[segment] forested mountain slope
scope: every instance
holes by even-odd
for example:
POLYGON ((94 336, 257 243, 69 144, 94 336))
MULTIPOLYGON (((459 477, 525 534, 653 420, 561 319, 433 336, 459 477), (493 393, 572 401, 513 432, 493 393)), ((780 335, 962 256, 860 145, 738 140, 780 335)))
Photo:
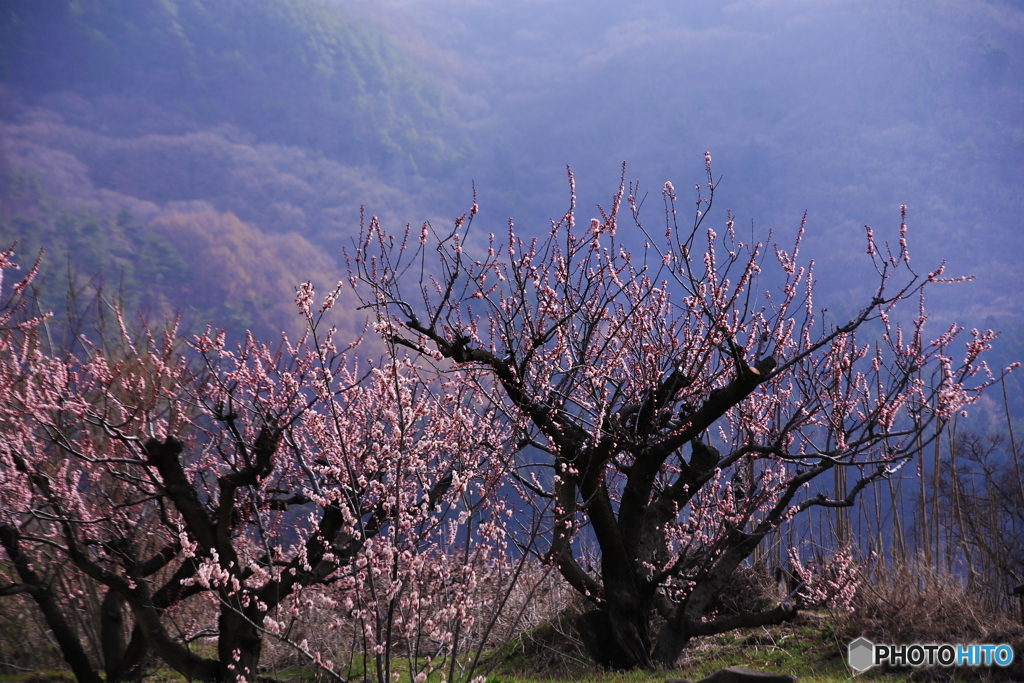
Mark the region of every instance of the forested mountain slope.
POLYGON ((79 286, 101 271, 108 288, 118 285, 128 306, 139 306, 159 317, 179 308, 200 323, 209 319, 239 335, 250 326, 266 337, 296 324, 291 298, 295 285, 310 278, 320 287, 338 280, 340 248, 358 226, 360 205, 393 221, 407 215, 413 193, 424 191, 424 177, 444 176, 466 154, 466 139, 446 103, 447 92, 371 20, 352 17, 333 4, 317 0, 85 0, 3 0, 0 13, 0 241, 19 241, 24 252, 47 248, 44 302, 60 309, 69 262, 79 286))
MULTIPOLYGON (((940 0, 936 2, 741 0, 696 5, 646 0, 627 6, 607 0, 505 3, 487 0, 0 0, 0 183, 4 183, 0 239, 31 239, 12 193, 35 177, 55 216, 65 211, 114 234, 123 209, 146 235, 157 216, 233 215, 274 253, 297 250, 285 276, 264 278, 258 263, 244 267, 250 293, 229 312, 221 299, 241 286, 221 281, 206 298, 233 327, 269 325, 272 300, 290 317, 291 284, 283 293, 268 283, 336 278, 339 252, 358 225, 360 205, 392 226, 429 219, 447 222, 470 204, 471 180, 476 180, 483 232, 500 232, 511 215, 521 231, 537 233, 566 208, 565 164, 576 173, 580 207, 609 201, 623 160, 653 202, 666 179, 683 188, 699 177, 705 149, 722 178, 716 207, 732 209, 737 222, 786 245, 807 210, 808 228, 803 254, 816 259, 820 304, 836 310, 864 298, 864 224, 891 235, 906 203, 914 263, 927 271, 948 258, 950 273, 977 275, 971 286, 946 288, 928 303, 938 319, 1017 330, 1024 314, 1020 296, 1024 242, 1024 10, 1008 0, 940 0)), ((108 280, 147 271, 130 245, 116 255, 99 253, 80 270, 91 275, 103 263, 108 280)), ((55 226, 47 234, 54 260, 70 242, 55 226)), ((195 250, 184 250, 180 272, 195 272, 195 250)), ((168 288, 165 310, 181 305, 178 286, 168 288)), ((163 280, 141 277, 127 289, 159 287, 163 280)))
POLYGON ((459 158, 462 143, 446 112, 444 94, 379 27, 364 19, 355 18, 323 0, 6 0, 1 6, 0 79, 36 97, 55 92, 72 92, 88 98, 110 98, 117 105, 79 112, 84 119, 70 123, 127 134, 160 132, 167 133, 230 124, 262 141, 306 147, 351 164, 433 171, 459 158))

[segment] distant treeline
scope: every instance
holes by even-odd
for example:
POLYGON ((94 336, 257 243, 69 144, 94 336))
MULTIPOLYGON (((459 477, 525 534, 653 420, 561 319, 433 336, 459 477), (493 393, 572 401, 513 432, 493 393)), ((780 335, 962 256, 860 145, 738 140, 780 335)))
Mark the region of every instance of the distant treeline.
POLYGON ((334 285, 338 276, 325 257, 304 238, 294 232, 267 235, 229 213, 220 213, 204 202, 169 203, 164 210, 141 219, 125 208, 112 215, 82 207, 76 210, 56 203, 37 174, 13 171, 0 178, 0 236, 8 247, 13 242, 25 263, 42 254, 42 277, 36 295, 39 308, 53 313, 59 326, 70 316, 89 314, 80 307, 95 305, 98 293, 111 311, 121 307, 134 318, 137 312, 157 326, 179 313, 186 329, 200 331, 210 322, 239 339, 248 330, 273 339, 282 331, 296 334, 302 326, 290 295, 297 283, 311 280, 320 288, 334 285))
POLYGON ((325 0, 6 0, 0 4, 0 80, 36 95, 65 90, 87 97, 125 98, 136 126, 175 128, 231 124, 263 140, 308 147, 349 163, 432 173, 454 162, 464 151, 464 143, 451 123, 443 92, 376 24, 351 16, 325 0))

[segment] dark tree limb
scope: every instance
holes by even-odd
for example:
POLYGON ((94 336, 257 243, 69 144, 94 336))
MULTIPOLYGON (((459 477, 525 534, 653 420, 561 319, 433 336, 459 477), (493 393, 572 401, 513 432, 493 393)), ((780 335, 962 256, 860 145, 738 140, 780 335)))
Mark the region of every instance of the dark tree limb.
POLYGON ((783 602, 771 610, 757 613, 749 613, 730 616, 707 622, 690 622, 687 626, 687 631, 693 636, 702 636, 713 635, 730 631, 736 629, 780 624, 793 619, 798 615, 798 608, 787 602, 783 602))
POLYGON ((103 679, 92 666, 77 634, 64 615, 50 585, 46 582, 31 568, 32 563, 29 557, 25 555, 20 546, 20 532, 11 525, 0 525, 0 543, 4 548, 23 584, 31 588, 25 591, 30 594, 40 609, 48 626, 56 639, 62 654, 78 681, 82 683, 102 683, 103 679))

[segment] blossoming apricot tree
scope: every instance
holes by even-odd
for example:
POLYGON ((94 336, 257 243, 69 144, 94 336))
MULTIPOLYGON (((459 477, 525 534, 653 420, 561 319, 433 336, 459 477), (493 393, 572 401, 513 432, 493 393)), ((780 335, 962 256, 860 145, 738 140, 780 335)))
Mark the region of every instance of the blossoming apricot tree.
MULTIPOLYGON (((306 337, 273 347, 248 338, 233 347, 211 330, 185 341, 176 332, 131 334, 119 316, 117 343, 89 348, 83 354, 48 353, 39 334, 40 319, 21 321, 10 306, 0 321, 0 539, 17 581, 0 586, 0 595, 27 594, 37 603, 79 681, 101 681, 66 613, 75 606, 57 596, 48 578, 58 566, 103 589, 101 661, 108 681, 133 679, 150 652, 191 681, 255 681, 264 639, 301 615, 303 590, 336 607, 336 626, 354 622, 382 681, 391 681, 391 654, 414 639, 419 656, 449 653, 481 592, 472 590, 476 572, 502 560, 500 530, 490 518, 503 510, 493 491, 501 481, 507 428, 492 420, 494 409, 464 371, 428 380, 411 361, 393 356, 377 366, 356 363, 318 326, 337 293, 328 296, 320 312, 312 310, 312 289, 302 286, 297 301, 308 320, 306 337), (456 536, 473 562, 453 567, 430 559, 445 552, 456 536), (186 646, 196 638, 216 639, 214 659, 186 646), (440 594, 448 595, 444 610, 424 610, 440 594)), ((332 653, 315 651, 306 643, 288 641, 328 673, 337 675, 332 653)), ((0 260, 1 267, 13 266, 10 250, 0 260)), ((23 292, 32 273, 13 288, 23 292)))
POLYGON ((908 315, 903 310, 942 277, 942 268, 923 275, 912 269, 902 222, 898 245, 878 244, 869 228, 867 250, 876 274, 873 293, 852 318, 836 321, 814 308, 812 265, 798 260, 803 223, 792 252, 758 242, 741 239, 727 214, 723 235, 703 225, 716 190, 707 154, 705 187, 697 185, 696 208, 681 223, 674 186, 664 184, 665 224, 654 232, 641 221, 639 188, 621 182, 608 210, 579 228, 571 171, 569 209, 544 238, 523 240, 509 221, 508 234, 474 242, 469 235, 477 204, 441 235, 425 224, 419 234, 389 235, 374 218, 366 227, 349 258, 353 284, 377 315, 377 329, 390 342, 456 366, 486 370, 490 390, 503 401, 523 454, 513 477, 524 504, 546 519, 544 557, 594 608, 577 622, 594 660, 617 669, 672 664, 692 637, 787 620, 796 613, 793 605, 707 620, 706 611, 736 568, 768 537, 794 516, 816 506, 850 507, 863 489, 892 472, 935 433, 935 425, 973 401, 992 378, 979 358, 994 334, 973 331, 964 351, 954 352, 955 325, 927 341, 923 303, 908 315), (807 487, 824 474, 841 467, 854 473, 848 490, 829 492, 807 487), (624 199, 633 218, 629 239, 644 245, 638 251, 627 248, 619 221, 624 199), (587 570, 578 546, 596 541, 600 556, 596 570, 587 570), (779 289, 758 286, 765 260, 774 261, 779 289), (652 615, 661 615, 660 631, 651 633, 652 615))

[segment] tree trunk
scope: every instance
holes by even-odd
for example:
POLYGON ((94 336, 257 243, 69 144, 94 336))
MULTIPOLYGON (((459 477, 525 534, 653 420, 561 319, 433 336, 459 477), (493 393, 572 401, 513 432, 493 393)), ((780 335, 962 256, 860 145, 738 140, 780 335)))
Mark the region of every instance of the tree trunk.
POLYGON ((629 670, 641 667, 651 669, 653 665, 648 653, 649 641, 641 635, 647 630, 647 623, 639 624, 638 621, 646 622, 646 617, 623 619, 621 613, 613 617, 611 612, 604 609, 596 609, 583 614, 575 622, 587 651, 595 662, 606 669, 617 670, 629 670))
POLYGON ((100 638, 107 683, 116 683, 126 680, 138 680, 142 678, 142 663, 148 651, 148 647, 142 630, 138 627, 133 628, 131 640, 126 644, 124 634, 125 627, 123 610, 125 603, 123 595, 113 589, 109 589, 102 603, 100 638))
POLYGON ((246 616, 236 597, 226 598, 229 606, 222 607, 219 623, 218 656, 220 671, 220 680, 226 683, 242 683, 242 681, 255 681, 258 673, 258 666, 263 644, 262 635, 258 628, 246 616))
POLYGON ((684 629, 678 627, 670 622, 664 625, 658 635, 652 658, 656 665, 664 667, 673 667, 691 638, 690 634, 684 629))
MULTIPOLYGON (((588 652, 603 667, 616 670, 629 670, 637 668, 654 669, 650 655, 651 646, 649 630, 650 602, 643 599, 632 575, 610 570, 609 563, 605 561, 605 601, 601 608, 584 614, 577 621, 577 626, 588 652)), ((621 569, 625 563, 617 563, 621 569)))

